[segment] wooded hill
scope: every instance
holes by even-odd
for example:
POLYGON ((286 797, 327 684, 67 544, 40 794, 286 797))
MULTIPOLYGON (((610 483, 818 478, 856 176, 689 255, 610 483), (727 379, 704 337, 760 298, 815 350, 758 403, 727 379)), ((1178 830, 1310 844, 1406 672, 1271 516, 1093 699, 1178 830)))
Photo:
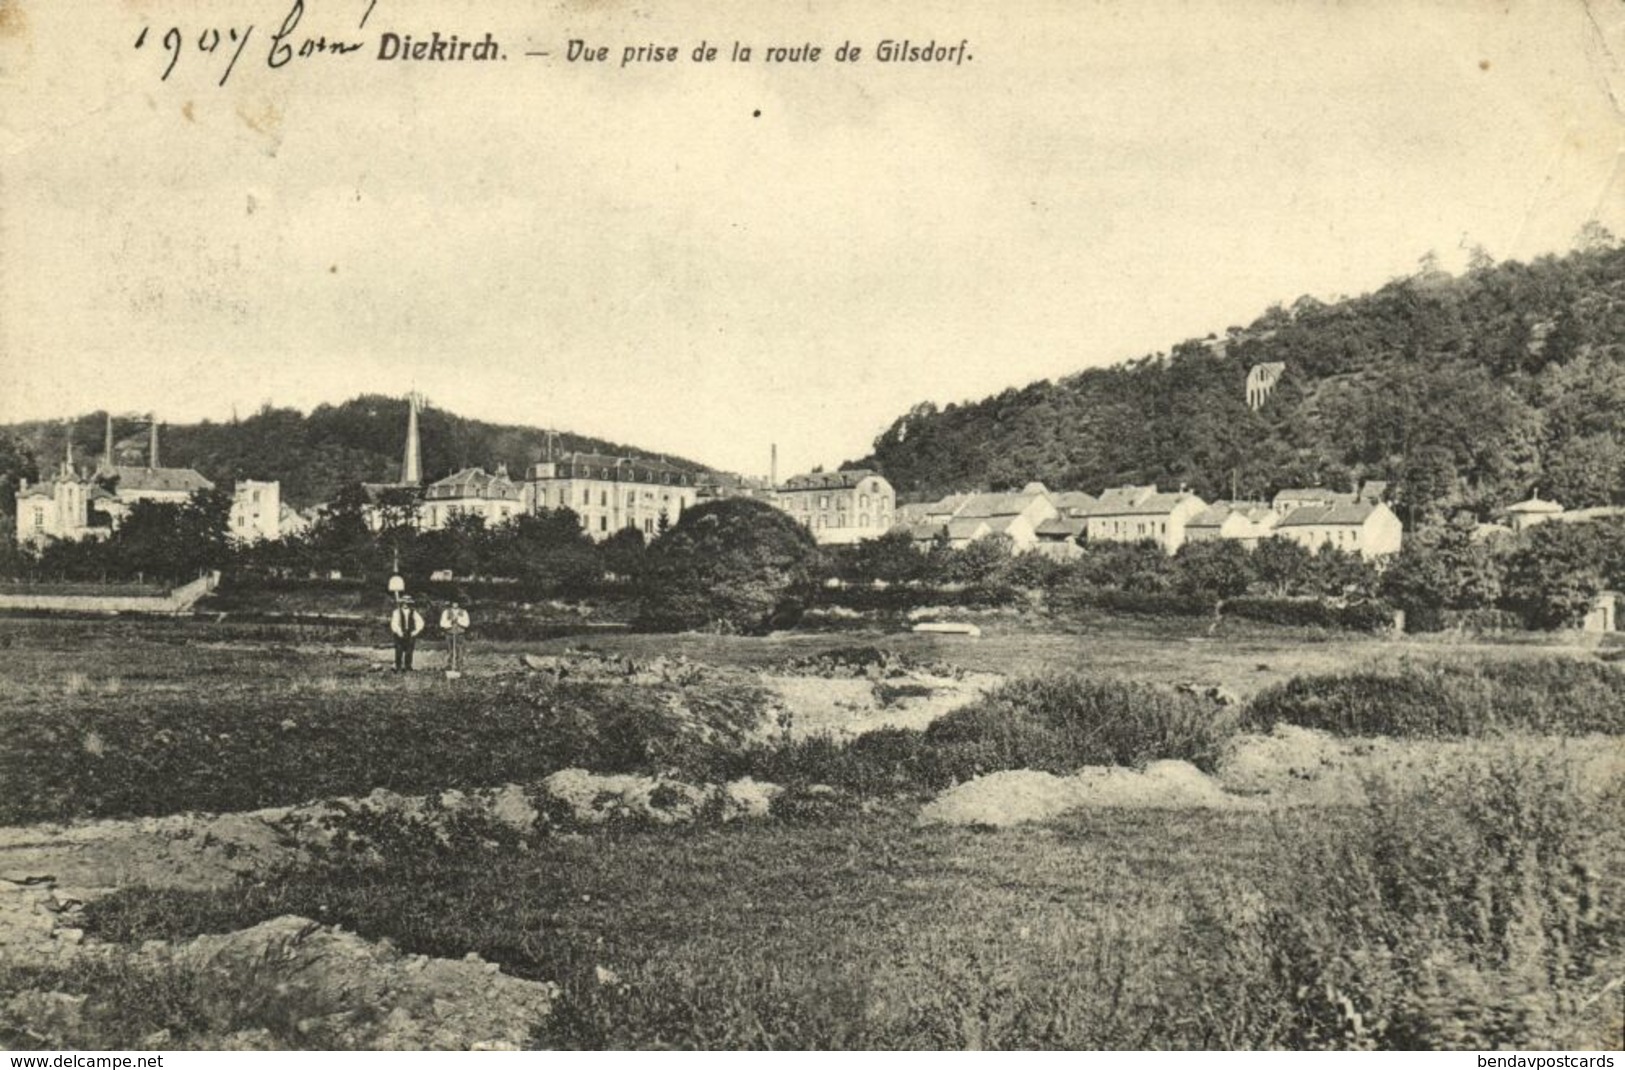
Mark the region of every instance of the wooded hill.
MULTIPOLYGON (((242 478, 280 480, 284 500, 297 507, 330 500, 342 486, 358 481, 385 482, 399 478, 407 423, 406 399, 365 394, 337 405, 321 405, 307 415, 295 409, 266 407, 245 418, 222 423, 162 424, 160 431, 160 464, 192 467, 220 485, 242 478)), ((515 479, 546 454, 548 432, 532 427, 493 424, 461 417, 429 406, 419 415, 424 480, 435 480, 457 469, 476 465, 491 469, 504 462, 515 479)), ((51 473, 64 453, 64 422, 51 420, 0 427, 0 448, 8 434, 30 453, 39 472, 51 473)), ((105 414, 97 412, 73 419, 71 429, 76 458, 82 465, 94 463, 104 451, 105 414)), ((115 417, 116 451, 124 463, 145 464, 146 420, 115 417)), ((588 450, 620 456, 653 457, 649 451, 562 431, 555 446, 561 451, 588 450)), ((678 457, 664 456, 670 463, 700 471, 705 467, 678 457)))
POLYGON ((1461 508, 1482 515, 1538 492, 1571 508, 1625 502, 1625 248, 1594 227, 1583 250, 1526 263, 1494 263, 1480 253, 1464 276, 1451 277, 1425 258, 1420 272, 1368 294, 1327 304, 1310 297, 1272 307, 1249 326, 1179 343, 1170 352, 1010 390, 969 404, 917 405, 876 440, 871 455, 849 465, 882 470, 906 500, 929 499, 954 490, 1014 488, 1037 478, 1053 488, 1089 490, 1127 483, 1184 484, 1205 497, 1263 498, 1283 487, 1321 484, 1343 490, 1364 479, 1386 479, 1403 518, 1417 523, 1461 508), (1253 364, 1284 361, 1285 373, 1266 403, 1255 413, 1246 404, 1245 381, 1253 364))

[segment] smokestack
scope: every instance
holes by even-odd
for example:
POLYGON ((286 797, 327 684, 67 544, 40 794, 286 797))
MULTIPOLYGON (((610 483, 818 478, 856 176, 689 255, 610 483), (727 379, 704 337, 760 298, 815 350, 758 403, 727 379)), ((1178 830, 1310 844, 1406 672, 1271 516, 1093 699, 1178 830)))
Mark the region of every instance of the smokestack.
POLYGON ((148 469, 156 469, 159 465, 159 426, 155 412, 150 417, 150 433, 148 463, 148 469))
POLYGON ((416 392, 408 395, 409 417, 401 479, 402 483, 409 486, 418 486, 421 481, 421 463, 418 418, 420 399, 416 392))
POLYGON ((772 443, 770 451, 770 483, 772 488, 776 489, 778 485, 777 474, 777 448, 776 443, 772 443))
POLYGON ((104 473, 111 473, 114 467, 114 441, 113 418, 110 411, 106 414, 103 468, 104 473))

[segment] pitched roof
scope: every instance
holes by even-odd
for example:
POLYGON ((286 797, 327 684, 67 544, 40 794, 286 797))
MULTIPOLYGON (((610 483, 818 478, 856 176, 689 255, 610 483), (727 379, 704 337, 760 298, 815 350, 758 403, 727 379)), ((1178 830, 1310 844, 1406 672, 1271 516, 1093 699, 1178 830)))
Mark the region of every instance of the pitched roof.
POLYGON ((521 497, 520 489, 504 475, 487 473, 483 468, 476 467, 463 469, 431 484, 425 491, 425 498, 430 500, 475 499, 519 501, 521 497))
MULTIPOLYGON (((554 462, 554 478, 597 478, 629 482, 686 484, 695 480, 696 474, 690 470, 663 460, 578 451, 560 455, 554 462)), ((710 478, 710 482, 730 485, 740 481, 710 478)), ((533 465, 531 479, 544 478, 537 475, 533 465)), ((719 473, 707 473, 708 477, 720 477, 719 473)))
POLYGON ((1543 500, 1535 496, 1530 499, 1518 502, 1508 507, 1506 511, 1510 514, 1553 514, 1563 512, 1563 506, 1553 501, 1543 500))
POLYGON ((1051 539, 1068 539, 1075 538, 1085 530, 1087 521, 1082 518, 1070 517, 1062 517, 1049 518, 1036 528, 1036 533, 1040 538, 1051 539))
POLYGON ((806 473, 790 477, 783 483, 780 489, 790 491, 801 490, 838 489, 855 487, 863 480, 878 476, 875 471, 863 469, 818 473, 806 473))
POLYGON ((1319 502, 1328 504, 1339 503, 1352 503, 1357 500, 1354 492, 1337 492, 1324 488, 1284 488, 1275 495, 1274 504, 1278 507, 1287 501, 1319 502))
POLYGON ((976 538, 985 529, 989 527, 988 520, 981 518, 962 518, 956 517, 948 522, 946 529, 949 537, 955 540, 976 538))
POLYGON ((1232 515, 1238 515, 1255 524, 1274 515, 1270 507, 1262 503, 1220 500, 1211 504, 1201 513, 1186 523, 1187 529, 1196 528, 1218 528, 1232 515))
POLYGON ((914 541, 930 541, 947 532, 946 526, 939 523, 916 522, 912 523, 905 522, 896 524, 889 530, 887 534, 900 533, 907 533, 914 541))
POLYGON ((134 466, 114 466, 111 473, 117 477, 117 494, 134 491, 191 493, 195 491, 213 489, 214 484, 193 469, 161 467, 153 468, 134 466))
POLYGON ((1084 491, 1067 491, 1058 493, 1052 495, 1053 504, 1062 512, 1067 513, 1082 510, 1094 505, 1098 499, 1084 491))
POLYGON ((959 518, 974 518, 1013 517, 1025 511, 1037 499, 1043 496, 1043 492, 982 493, 971 495, 955 515, 959 518))
POLYGON ((1305 505, 1294 509, 1282 518, 1277 527, 1344 525, 1362 525, 1379 507, 1368 503, 1356 503, 1340 502, 1326 505, 1305 505))

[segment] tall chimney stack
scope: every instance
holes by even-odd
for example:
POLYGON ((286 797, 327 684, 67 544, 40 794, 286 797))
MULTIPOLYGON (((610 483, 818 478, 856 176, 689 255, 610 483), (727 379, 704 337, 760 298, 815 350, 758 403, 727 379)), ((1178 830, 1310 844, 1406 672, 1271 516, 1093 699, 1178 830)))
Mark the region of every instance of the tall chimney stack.
POLYGON ((421 482, 421 462, 418 419, 420 397, 414 392, 408 395, 408 426, 402 470, 401 480, 404 485, 417 487, 421 482))
POLYGON ((112 414, 109 410, 106 415, 104 453, 102 467, 103 473, 112 473, 114 466, 114 435, 112 414))
POLYGON ((778 484, 777 473, 777 448, 776 443, 772 443, 770 453, 770 484, 772 489, 777 489, 778 484))
POLYGON ((151 413, 150 418, 150 425, 148 469, 156 469, 159 465, 159 427, 156 413, 151 413))

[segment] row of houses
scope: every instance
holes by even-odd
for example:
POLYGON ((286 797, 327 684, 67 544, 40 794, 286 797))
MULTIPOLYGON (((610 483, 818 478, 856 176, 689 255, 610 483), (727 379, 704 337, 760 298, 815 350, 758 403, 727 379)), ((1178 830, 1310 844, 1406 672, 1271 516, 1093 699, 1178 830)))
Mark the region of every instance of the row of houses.
MULTIPOLYGON (((1271 502, 1207 501, 1184 489, 1164 491, 1151 484, 1106 488, 1098 496, 1080 491, 1053 491, 1035 481, 1017 491, 953 494, 934 502, 898 506, 894 489, 882 475, 867 469, 804 473, 783 481, 754 482, 698 472, 660 460, 578 451, 550 455, 515 480, 504 465, 464 468, 429 483, 422 480, 418 421, 422 398, 410 397, 400 481, 364 485, 366 522, 375 530, 403 521, 427 531, 443 528, 458 516, 479 516, 492 526, 549 508, 573 510, 586 534, 598 542, 628 528, 653 537, 703 499, 741 495, 756 497, 784 511, 822 544, 846 544, 900 531, 924 545, 942 540, 957 548, 991 535, 1005 536, 1016 552, 1037 549, 1062 558, 1076 555, 1083 541, 1154 542, 1171 555, 1189 540, 1228 539, 1250 546, 1267 537, 1282 536, 1313 550, 1328 544, 1371 559, 1399 551, 1403 533, 1398 519, 1382 501, 1386 487, 1374 481, 1349 494, 1318 488, 1281 490, 1271 502)), ((108 527, 90 527, 88 512, 93 505, 118 524, 137 500, 180 502, 213 484, 193 469, 159 467, 156 420, 144 467, 115 464, 112 421, 109 416, 106 453, 95 473, 82 475, 74 468, 71 444, 56 477, 18 491, 17 536, 23 543, 106 534, 108 527)), ((282 503, 277 482, 242 480, 234 487, 229 532, 241 542, 280 538, 307 528, 312 513, 298 514, 282 503)))
POLYGON ((1209 503, 1187 490, 1163 491, 1154 485, 1111 487, 1094 496, 1080 491, 1053 492, 1037 481, 1013 492, 950 495, 936 502, 902 507, 899 527, 921 544, 943 540, 957 548, 990 534, 1007 535, 1016 551, 1036 549, 1061 557, 1075 556, 1082 542, 1154 542, 1170 555, 1191 540, 1230 539, 1251 547, 1264 538, 1278 536, 1300 544, 1313 551, 1330 545, 1369 559, 1398 552, 1403 538, 1402 523, 1382 500, 1385 485, 1373 481, 1356 492, 1336 492, 1321 488, 1283 490, 1270 502, 1220 501, 1209 503))

